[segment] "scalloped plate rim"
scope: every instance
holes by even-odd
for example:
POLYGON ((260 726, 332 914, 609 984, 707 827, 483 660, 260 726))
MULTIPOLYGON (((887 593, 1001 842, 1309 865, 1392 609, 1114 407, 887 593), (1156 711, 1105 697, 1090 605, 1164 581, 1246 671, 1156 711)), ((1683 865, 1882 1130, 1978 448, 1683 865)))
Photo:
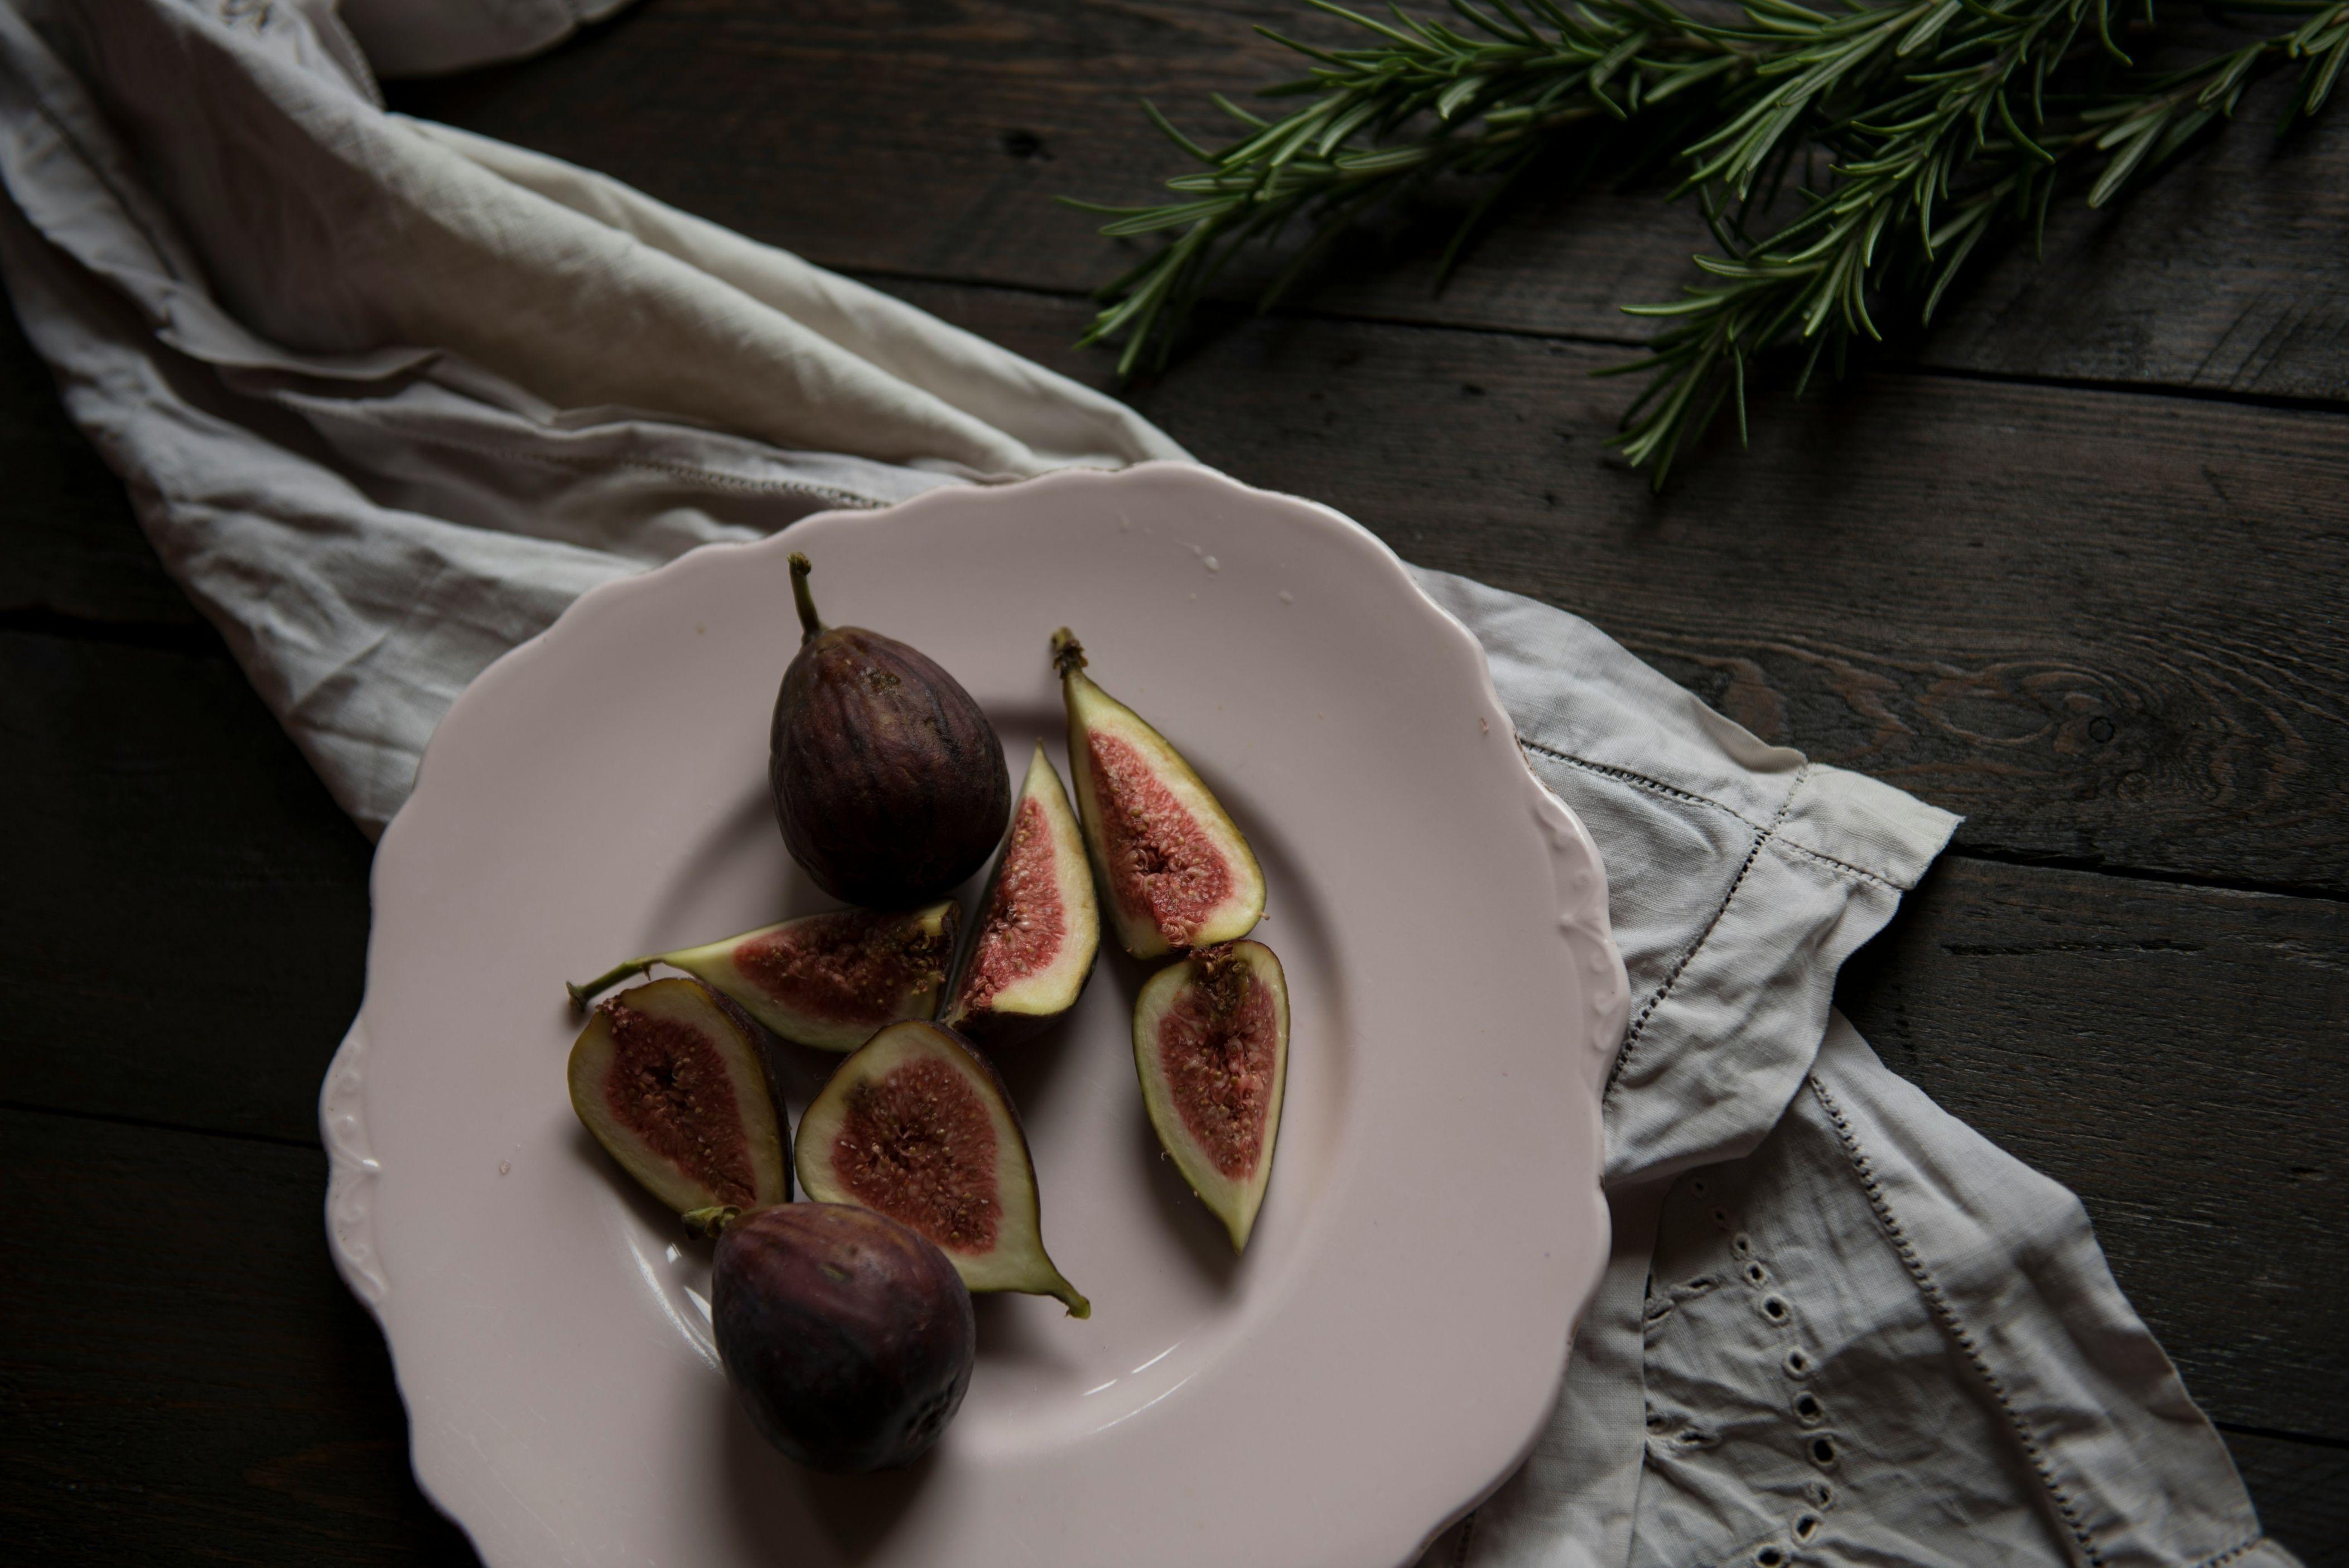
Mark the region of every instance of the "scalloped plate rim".
MULTIPOLYGON (((631 597, 658 593, 681 568, 731 554, 779 552, 808 525, 959 508, 973 499, 1174 474, 1247 497, 1302 508, 1380 559, 1436 634, 1456 639, 1473 653, 1483 700, 1507 723, 1481 646, 1465 626, 1426 593, 1394 551, 1359 522, 1320 501, 1243 484, 1201 464, 1157 460, 1118 470, 1073 468, 1005 485, 942 487, 890 506, 812 512, 759 540, 705 544, 656 568, 604 582, 585 591, 549 625, 496 659, 457 696, 424 750, 409 799, 383 832, 369 877, 375 902, 395 895, 400 855, 421 814, 411 808, 438 778, 431 764, 446 736, 502 686, 556 658, 580 629, 631 597)), ((1629 1016, 1628 977, 1609 928, 1605 873, 1595 841, 1571 809, 1537 779, 1518 749, 1516 761, 1531 814, 1548 832, 1547 856, 1558 883, 1557 925, 1582 963, 1589 1017, 1569 1049, 1579 1103, 1566 1109, 1578 1125, 1588 1181, 1579 1205, 1560 1202, 1588 1245, 1560 1315, 1567 1325, 1577 1324, 1598 1293, 1610 1243, 1609 1210, 1599 1185, 1601 1083, 1629 1016)), ((426 1373, 403 1349, 385 1315, 389 1287, 374 1252, 370 1202, 380 1167, 373 1153, 366 1113, 366 1057, 377 1049, 365 999, 321 1084, 318 1115, 331 1168, 325 1207, 329 1250, 338 1272, 384 1332, 404 1406, 410 1404, 410 1382, 426 1373)), ((1571 1335, 1561 1336, 1550 1364, 1535 1369, 1554 1392, 1516 1439, 1508 1462, 1460 1497, 1454 1507, 1408 1532, 1412 1544, 1396 1564, 1411 1564, 1432 1541, 1508 1479, 1541 1434, 1570 1349, 1571 1335)), ((411 1422, 410 1460, 421 1489, 478 1543, 478 1532, 432 1482, 440 1455, 428 1449, 428 1435, 411 1422)), ((372 994, 375 937, 371 927, 368 975, 372 994)))

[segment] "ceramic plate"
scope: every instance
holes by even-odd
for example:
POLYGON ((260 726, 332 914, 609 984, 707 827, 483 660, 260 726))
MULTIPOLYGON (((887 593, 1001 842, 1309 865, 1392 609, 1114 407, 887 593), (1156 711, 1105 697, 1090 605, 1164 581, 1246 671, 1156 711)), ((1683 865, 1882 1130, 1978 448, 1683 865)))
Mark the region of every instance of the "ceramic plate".
MULTIPOLYGON (((761 543, 704 548, 654 573, 600 588, 477 680, 450 713, 377 857, 366 1005, 323 1094, 337 1263, 384 1326, 411 1418, 416 1472, 492 1564, 1068 1565, 1398 1565, 1506 1475, 1542 1424, 1606 1249, 1597 1086, 1625 1020, 1626 978, 1608 934, 1603 870, 1587 832, 1524 767, 1476 645, 1371 533, 1330 510, 1167 464, 932 493, 885 511, 817 515, 761 543), (1073 625, 1102 683, 1178 744, 1253 840, 1271 888, 1262 938, 1285 962, 1294 1020, 1288 1095, 1270 1192, 1244 1259, 1160 1154, 1140 1103, 1127 1018, 1147 968, 1108 954, 1066 1024, 999 1057, 1034 1145, 1048 1247, 1094 1307, 1081 1323, 1044 1298, 980 1297, 978 1363, 962 1411, 933 1454, 909 1470, 845 1480, 806 1474, 766 1448, 738 1411, 715 1360, 706 1304, 709 1260, 582 1132, 565 1098, 566 977, 827 905, 782 851, 764 785, 769 712, 797 638, 785 559, 806 551, 825 616, 905 638, 956 673, 990 713, 1019 773, 1038 739, 1065 767, 1049 633, 1073 625)), ((794 1119, 833 1058, 791 1052, 781 1083, 794 1119)))

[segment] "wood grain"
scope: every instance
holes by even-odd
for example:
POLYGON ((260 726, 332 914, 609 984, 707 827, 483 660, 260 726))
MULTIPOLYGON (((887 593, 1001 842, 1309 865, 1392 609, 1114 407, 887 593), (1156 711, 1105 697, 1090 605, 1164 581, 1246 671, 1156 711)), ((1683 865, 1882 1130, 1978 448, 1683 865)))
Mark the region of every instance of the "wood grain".
MULTIPOLYGON (((582 162, 701 215, 834 267, 1083 293, 1142 255, 1141 242, 1107 242, 1056 197, 1145 202, 1183 162, 1136 108, 1148 96, 1195 136, 1224 134, 1209 92, 1239 95, 1293 73, 1295 57, 1251 31, 1259 23, 1326 43, 1348 31, 1285 0, 1139 0, 1074 7, 1037 0, 901 0, 874 5, 656 0, 526 67, 394 88, 395 106, 582 162)), ((2014 250, 1991 267, 1917 353, 1930 365, 2062 378, 2156 383, 2266 395, 2349 399, 2349 289, 2336 261, 2349 222, 2349 124, 2340 116, 2279 147, 2270 134, 2287 85, 2280 76, 2250 95, 2238 125, 2135 202, 2099 213, 2073 201, 2053 213, 2043 265, 2014 250)), ((1558 192, 1539 197, 1498 228, 1441 296, 1433 292, 1433 263, 1472 190, 1435 191, 1420 219, 1379 225, 1311 299, 1313 306, 1355 315, 1628 342, 1645 335, 1619 307, 1674 296, 1707 241, 1687 208, 1661 213, 1652 193, 1558 192)), ((1278 268, 1269 264, 1235 275, 1233 298, 1278 268)))
POLYGON ((1938 864, 1889 930, 1846 967, 1837 999, 1888 1064, 2006 1150, 2073 1189, 2085 1202, 2118 1282, 2178 1363, 2190 1392, 2220 1420, 2349 1440, 2349 1299, 2340 1288, 2344 1164, 2339 1110, 2349 1096, 2349 908, 2338 903, 1949 859, 1938 864))
POLYGON ((2267 1532, 2297 1552, 2306 1568, 2349 1568, 2349 1448, 2319 1446, 2241 1431, 2223 1432, 2239 1471, 2254 1500, 2267 1532))
MULTIPOLYGON (((1960 844, 2002 855, 2317 890, 2349 890, 2349 651, 2334 630, 2349 614, 2349 420, 2332 415, 1917 376, 1878 376, 1759 417, 1752 453, 1698 467, 1660 498, 1603 447, 1629 388, 1588 375, 1609 356, 1586 346, 1364 323, 1278 318, 1234 321, 1207 348, 1133 399, 1198 457, 1249 482, 1327 501, 1365 523, 1408 559, 1530 594, 1583 614, 1759 735, 1883 778, 1969 817, 1960 844)), ((897 284, 915 302, 1065 371, 1084 369, 1061 335, 1077 307, 1004 291, 897 284)))
POLYGON ((222 1561, 269 1563, 473 1563, 470 1545, 423 1498, 409 1477, 404 1418, 378 1330, 336 1275, 324 1250, 325 1157, 316 1150, 0 1110, 0 1171, 9 1218, 0 1229, 0 1509, 12 1561, 59 1564, 222 1561))
POLYGON ((1 819, 11 825, 11 897, 0 903, 0 1050, 8 1060, 5 1101, 302 1141, 315 1141, 317 1085, 359 1002, 367 932, 369 849, 225 655, 0 632, 1 819))
POLYGON ((0 308, 0 532, 7 542, 0 555, 0 613, 47 613, 104 623, 194 628, 202 623, 184 595, 162 570, 136 521, 123 486, 67 417, 47 367, 26 339, 12 310, 0 308))
MULTIPOLYGON (((1982 852, 2311 890, 2349 891, 2349 649, 2332 630, 2349 611, 2349 426, 2332 415, 1927 377, 1881 376, 1762 415, 1752 455, 1723 452, 1658 498, 1603 447, 1628 387, 1588 377, 1609 353, 1572 344, 1365 323, 1241 318, 1135 401, 1201 458, 1252 482, 1326 500, 1364 521, 1407 558, 1535 595, 1588 616, 1758 734, 1888 779, 1971 818, 1959 841, 1982 852)), ((55 428, 23 443, 47 454, 26 490, 0 500, 0 518, 36 542, 6 568, 15 600, 123 620, 189 612, 103 508, 65 530, 37 474, 73 471, 78 438, 55 428)), ((1017 291, 900 283, 906 298, 1061 369, 1099 375, 1101 366, 1067 347, 1083 307, 1017 291)))

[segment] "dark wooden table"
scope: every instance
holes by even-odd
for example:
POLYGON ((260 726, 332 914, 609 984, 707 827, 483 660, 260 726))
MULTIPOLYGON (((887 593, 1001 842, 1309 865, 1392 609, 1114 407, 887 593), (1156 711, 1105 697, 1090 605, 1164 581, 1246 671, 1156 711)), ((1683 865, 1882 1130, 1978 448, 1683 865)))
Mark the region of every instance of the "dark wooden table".
MULTIPOLYGON (((1992 266, 1938 331, 1799 406, 1771 400, 1746 457, 1715 449, 1660 499, 1602 449, 1629 387, 1586 377, 1637 339, 1616 306, 1676 287, 1700 231, 1640 197, 1561 200, 1511 219, 1445 294, 1430 294, 1431 231, 1408 223, 1361 247, 1300 307, 1262 320, 1224 312, 1201 349, 1133 398, 1198 456, 1247 480, 1329 500, 1416 560, 1538 596, 1588 616, 1750 727, 1968 814, 1951 853, 1843 981, 1838 998, 1897 1071, 2086 1200, 2116 1274, 2226 1436, 2273 1533, 2315 1563, 2349 1563, 2349 111, 2279 150, 2271 82, 2233 130, 2119 212, 2058 211, 2040 265, 2018 254, 1992 266)), ((326 1259, 316 1087, 360 995, 369 854, 142 542, 122 487, 76 434, 13 324, 0 336, 0 815, 12 841, 0 958, 6 1071, 0 1100, 0 1555, 22 1562, 471 1560, 409 1479, 403 1419, 379 1336, 326 1259)), ((1270 79, 1277 54, 1247 24, 1295 18, 1284 0, 964 0, 822 5, 781 0, 653 0, 543 60, 394 92, 396 106, 568 158, 894 293, 1089 382, 1106 384, 1104 357, 1069 347, 1121 253, 1051 197, 1141 198, 1169 163, 1133 106, 1146 92, 1202 129, 1205 93, 1270 79)))

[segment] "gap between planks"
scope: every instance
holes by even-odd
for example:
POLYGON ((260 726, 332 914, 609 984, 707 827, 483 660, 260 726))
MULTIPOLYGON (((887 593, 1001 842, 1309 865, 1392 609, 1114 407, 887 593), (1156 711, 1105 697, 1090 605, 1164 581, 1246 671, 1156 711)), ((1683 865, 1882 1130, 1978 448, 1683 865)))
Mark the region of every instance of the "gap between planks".
MULTIPOLYGON (((1849 375, 1875 372, 1927 378, 2125 397, 2223 404, 2271 410, 2349 418, 2349 401, 2325 397, 2259 393, 2177 382, 2122 380, 1935 364, 1893 353, 1867 353, 1852 361, 1849 375)), ((1220 315, 1375 326, 1415 332, 1620 349, 1631 362, 1643 358, 1646 340, 1634 336, 1484 323, 1432 321, 1406 314, 1315 304, 1301 297, 1262 311, 1234 302, 1208 299, 1199 304, 1201 322, 1220 315)), ((903 284, 987 292, 1080 305, 1090 304, 1095 296, 1085 290, 923 270, 842 265, 831 270, 877 288, 903 284)), ((1114 349, 1092 350, 1104 366, 1114 365, 1114 349)))

